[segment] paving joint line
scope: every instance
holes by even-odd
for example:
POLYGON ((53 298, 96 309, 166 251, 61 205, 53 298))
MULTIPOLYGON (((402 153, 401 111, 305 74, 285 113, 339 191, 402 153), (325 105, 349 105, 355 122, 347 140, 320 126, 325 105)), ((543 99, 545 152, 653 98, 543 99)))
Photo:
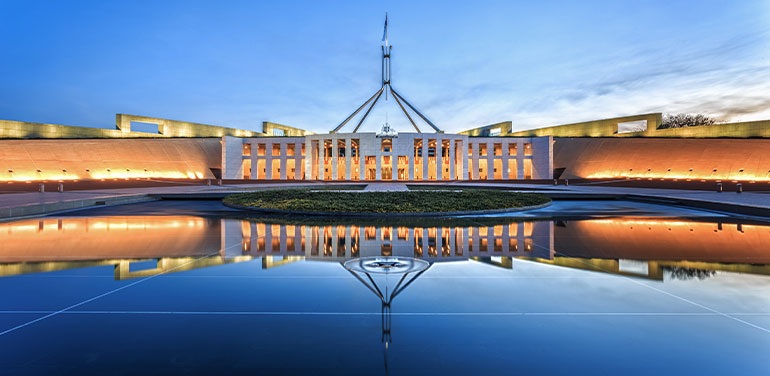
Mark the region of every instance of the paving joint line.
MULTIPOLYGON (((146 277, 131 283, 88 299, 76 304, 67 307, 49 314, 16 326, 7 330, 0 332, 0 337, 14 331, 54 316, 68 311, 72 309, 83 305, 119 291, 162 275, 206 257, 210 257, 221 252, 219 251, 209 254, 180 265, 162 273, 146 277)), ((236 245, 240 247, 240 244, 236 245)), ((237 246, 234 245, 230 247, 237 246)))
MULTIPOLYGON (((728 314, 693 301, 677 295, 640 282, 630 277, 621 275, 619 277, 633 283, 647 288, 660 293, 683 301, 700 308, 717 314, 762 331, 770 334, 770 329, 765 328, 730 315, 728 314)), ((563 256, 572 258, 572 257, 555 251, 555 254, 559 254, 563 256)), ((586 263, 580 259, 578 259, 586 265, 593 266, 587 263, 586 263)), ((599 269, 609 272, 609 271, 600 267, 596 267, 599 269)), ((543 248, 545 248, 536 244, 534 245, 543 248)))

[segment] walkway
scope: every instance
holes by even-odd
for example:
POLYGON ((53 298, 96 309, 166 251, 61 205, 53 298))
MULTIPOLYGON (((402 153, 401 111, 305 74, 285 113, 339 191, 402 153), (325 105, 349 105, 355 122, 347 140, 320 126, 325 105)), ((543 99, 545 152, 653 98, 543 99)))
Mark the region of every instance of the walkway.
POLYGON ((386 192, 403 191, 408 191, 407 185, 402 183, 393 183, 387 182, 383 183, 380 182, 376 183, 371 183, 367 185, 364 191, 386 192))
MULTIPOLYGON (((90 191, 10 193, 0 195, 0 219, 37 215, 92 206, 121 204, 154 200, 164 197, 185 198, 219 198, 231 193, 288 186, 281 183, 260 183, 219 186, 196 185, 163 187, 108 189, 90 191)), ((706 191, 573 185, 569 186, 560 186, 525 184, 448 182, 435 185, 503 187, 543 193, 556 198, 602 198, 635 199, 653 202, 680 204, 686 206, 750 215, 770 217, 770 193, 746 192, 742 193, 728 192, 719 193, 706 191)), ((369 183, 364 191, 408 191, 406 184, 395 182, 369 183)), ((296 183, 290 187, 317 187, 327 184, 319 182, 296 183)))

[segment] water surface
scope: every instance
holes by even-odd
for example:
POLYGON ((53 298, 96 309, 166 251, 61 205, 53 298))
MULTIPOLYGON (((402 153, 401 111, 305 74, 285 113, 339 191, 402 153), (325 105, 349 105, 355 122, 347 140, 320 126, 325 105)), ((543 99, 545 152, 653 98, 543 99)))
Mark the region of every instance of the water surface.
POLYGON ((178 201, 95 209, 57 216, 0 223, 0 367, 9 374, 169 374, 255 373, 260 374, 578 374, 768 374, 770 341, 770 224, 721 214, 630 202, 557 202, 551 209, 517 218, 492 217, 455 220, 411 220, 382 221, 333 219, 247 218, 216 203, 178 201), (408 275, 399 287, 400 275, 356 275, 342 266, 346 259, 375 256, 417 257, 431 264, 425 272, 408 275), (387 305, 377 293, 391 294, 399 294, 387 305))

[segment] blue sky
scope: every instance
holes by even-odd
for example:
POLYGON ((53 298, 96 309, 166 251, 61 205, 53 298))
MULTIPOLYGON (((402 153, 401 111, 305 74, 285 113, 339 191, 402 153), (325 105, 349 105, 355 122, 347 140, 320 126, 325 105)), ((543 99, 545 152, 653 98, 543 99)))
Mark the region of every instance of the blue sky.
MULTIPOLYGON (((382 1, 66 1, 0 0, 0 119, 112 128, 115 112, 135 114, 259 130, 263 121, 272 121, 320 132, 331 130, 380 86, 380 40, 385 10, 389 11, 390 39, 393 46, 393 86, 445 131, 456 131, 509 119, 519 129, 648 112, 698 112, 733 121, 770 119, 770 1, 382 1)), ((396 130, 411 130, 392 99, 377 107, 362 130, 377 131, 387 115, 396 130)))

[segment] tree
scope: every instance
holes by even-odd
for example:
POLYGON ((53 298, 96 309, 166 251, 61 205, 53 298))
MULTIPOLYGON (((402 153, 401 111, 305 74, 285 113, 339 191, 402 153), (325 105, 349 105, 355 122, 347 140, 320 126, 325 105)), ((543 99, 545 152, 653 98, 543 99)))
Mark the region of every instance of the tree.
POLYGON ((716 123, 715 119, 709 116, 701 114, 667 114, 663 119, 661 124, 657 129, 662 129, 679 128, 695 126, 711 125, 716 123))

